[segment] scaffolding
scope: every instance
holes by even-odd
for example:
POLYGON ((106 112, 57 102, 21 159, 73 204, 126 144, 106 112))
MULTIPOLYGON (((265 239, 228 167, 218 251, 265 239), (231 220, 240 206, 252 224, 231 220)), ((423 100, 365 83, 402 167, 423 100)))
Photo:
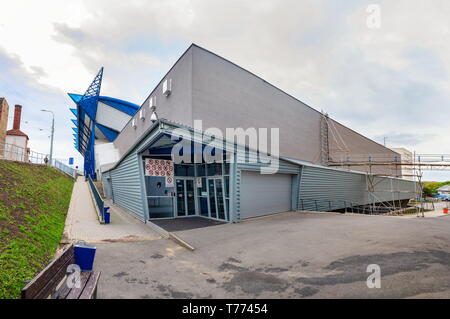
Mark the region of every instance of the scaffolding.
POLYGON ((368 200, 369 204, 362 210, 374 213, 381 211, 387 211, 392 212, 401 211, 403 206, 399 194, 403 192, 411 193, 415 193, 415 201, 420 203, 416 206, 417 217, 424 217, 424 212, 423 183, 422 179, 424 170, 450 170, 450 154, 422 154, 410 153, 411 155, 400 154, 393 151, 394 155, 378 154, 352 154, 346 144, 336 127, 333 120, 329 118, 328 114, 322 112, 320 127, 321 151, 321 161, 322 165, 333 167, 338 167, 349 170, 353 169, 366 172, 366 180, 368 200), (377 188, 383 179, 377 179, 377 177, 383 177, 408 178, 414 182, 414 191, 401 190, 399 180, 390 178, 390 189, 381 189, 377 188), (378 195, 381 193, 392 193, 391 200, 384 200, 378 195), (330 148, 330 139, 333 141, 336 148, 330 148))
POLYGON ((320 147, 321 145, 320 156, 321 164, 323 165, 327 165, 330 160, 329 147, 328 123, 328 114, 322 112, 322 114, 320 124, 320 147))

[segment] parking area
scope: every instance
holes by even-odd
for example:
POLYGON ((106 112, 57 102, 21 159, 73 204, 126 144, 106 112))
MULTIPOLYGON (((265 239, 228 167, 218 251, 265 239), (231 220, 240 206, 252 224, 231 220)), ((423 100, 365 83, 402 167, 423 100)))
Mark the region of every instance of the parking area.
POLYGON ((102 271, 99 289, 99 298, 360 298, 450 297, 450 279, 448 275, 450 268, 450 220, 447 216, 420 219, 373 216, 355 216, 335 214, 296 213, 292 212, 247 221, 237 224, 226 224, 176 232, 178 236, 195 246, 196 250, 192 252, 167 239, 133 242, 102 243, 97 245, 96 268, 102 271), (369 264, 378 264, 381 269, 381 288, 367 289, 366 280, 369 275, 366 271, 369 264))

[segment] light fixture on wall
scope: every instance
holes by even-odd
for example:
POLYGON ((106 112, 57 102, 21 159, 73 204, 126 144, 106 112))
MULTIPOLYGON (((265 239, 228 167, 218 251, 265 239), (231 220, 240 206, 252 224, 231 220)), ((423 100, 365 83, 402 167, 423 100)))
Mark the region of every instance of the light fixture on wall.
POLYGON ((171 94, 172 88, 172 79, 165 79, 163 82, 162 87, 163 95, 167 97, 171 94))
POLYGON ((151 109, 152 113, 150 119, 152 123, 153 123, 159 120, 159 118, 156 112, 156 106, 152 106, 151 109))

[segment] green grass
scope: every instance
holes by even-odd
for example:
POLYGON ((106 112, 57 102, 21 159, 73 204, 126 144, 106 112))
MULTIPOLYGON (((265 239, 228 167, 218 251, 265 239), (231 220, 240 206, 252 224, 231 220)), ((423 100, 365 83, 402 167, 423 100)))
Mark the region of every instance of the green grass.
POLYGON ((18 298, 26 280, 32 279, 53 257, 62 235, 73 186, 73 181, 54 168, 0 160, 0 299, 11 298, 18 298))

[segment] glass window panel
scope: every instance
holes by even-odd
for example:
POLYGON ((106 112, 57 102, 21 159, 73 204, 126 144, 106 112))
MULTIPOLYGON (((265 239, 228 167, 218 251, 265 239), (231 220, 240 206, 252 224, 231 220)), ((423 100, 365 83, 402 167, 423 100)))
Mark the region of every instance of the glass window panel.
POLYGON ((166 187, 165 184, 165 177, 149 176, 145 176, 145 182, 146 186, 147 196, 170 196, 170 194, 173 190, 173 187, 166 187))
POLYGON ((207 197, 199 197, 199 205, 201 217, 202 216, 208 217, 209 216, 208 211, 208 206, 207 197))
POLYGON ((194 165, 187 165, 186 167, 186 171, 187 175, 185 176, 189 176, 194 177, 195 175, 195 170, 194 165))
POLYGON ((216 175, 222 175, 222 163, 215 163, 216 169, 215 168, 216 172, 216 175))
POLYGON ((152 218, 167 218, 174 217, 173 214, 173 202, 172 197, 150 197, 149 199, 148 197, 149 217, 152 218))
POLYGON ((202 183, 201 186, 202 187, 197 187, 198 191, 198 196, 207 196, 207 185, 206 178, 201 178, 202 183))
POLYGON ((224 163, 224 175, 229 175, 230 173, 230 163, 224 163))
POLYGON ((211 164, 207 164, 207 175, 210 176, 215 176, 216 174, 215 169, 216 171, 216 168, 215 163, 209 163, 211 164))
POLYGON ((229 177, 227 176, 224 177, 225 197, 228 198, 229 198, 229 187, 230 189, 229 177))
POLYGON ((177 164, 174 168, 176 169, 174 170, 175 176, 186 176, 186 174, 185 167, 182 165, 177 164))
POLYGON ((194 167, 193 165, 188 165, 179 164, 175 165, 175 176, 195 176, 195 172, 194 167))
POLYGON ((199 164, 201 165, 197 165, 197 176, 202 177, 202 176, 206 176, 206 174, 205 165, 203 164, 199 164))

